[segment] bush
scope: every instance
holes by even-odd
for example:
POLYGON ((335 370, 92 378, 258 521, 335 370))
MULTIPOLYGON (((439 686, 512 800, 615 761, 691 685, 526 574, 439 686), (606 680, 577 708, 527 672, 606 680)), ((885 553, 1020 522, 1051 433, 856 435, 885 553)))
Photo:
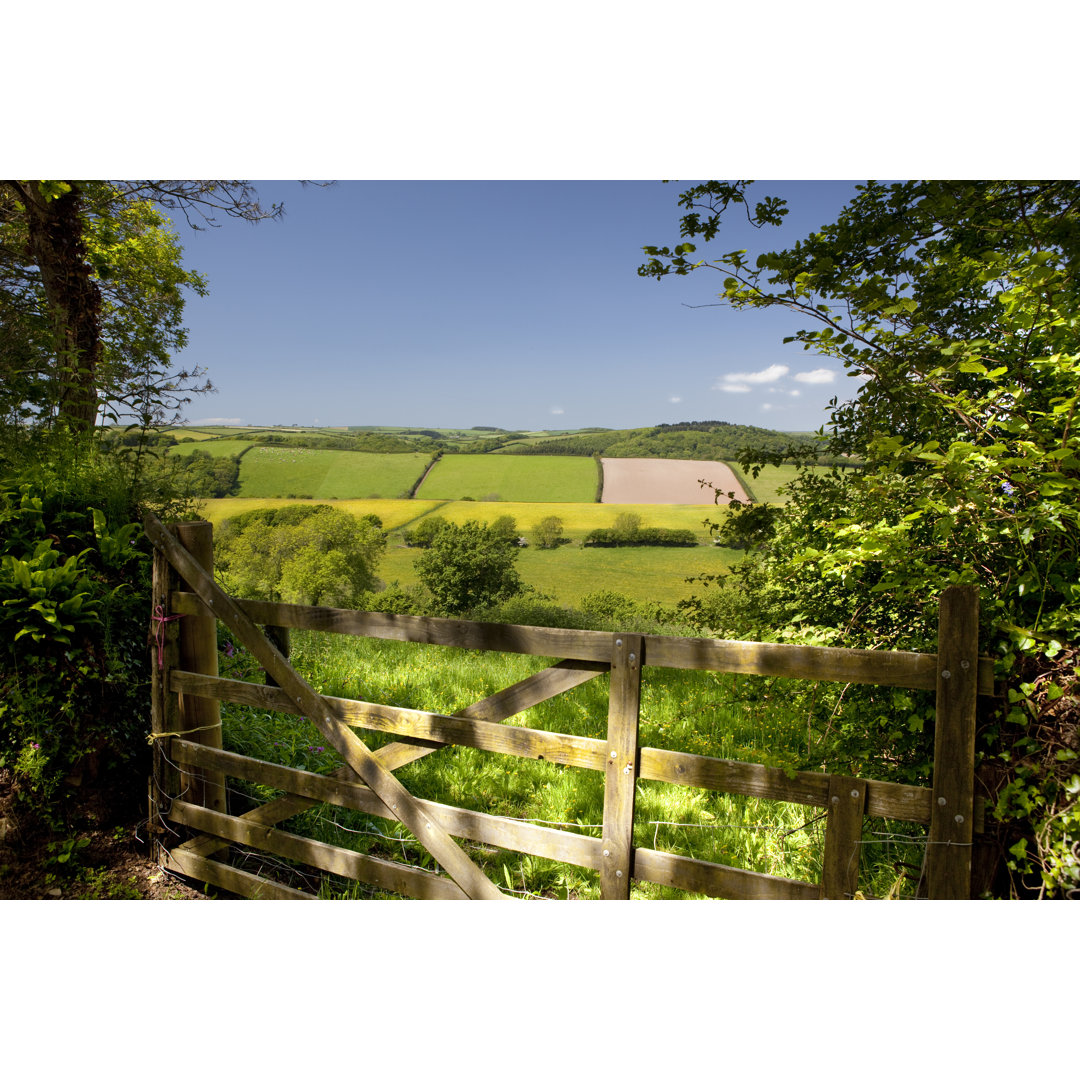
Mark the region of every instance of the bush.
POLYGON ((403 532, 402 537, 405 545, 410 547, 429 548, 433 540, 440 530, 447 525, 446 519, 438 516, 430 516, 422 519, 413 530, 403 532))
POLYGON ((359 519, 330 505, 320 504, 251 511, 224 523, 215 543, 215 562, 221 578, 229 590, 244 597, 293 603, 352 607, 377 586, 376 569, 386 544, 386 535, 369 519, 359 519))
POLYGON ((562 519, 556 516, 549 516, 542 519, 533 529, 534 538, 538 548, 546 550, 554 549, 561 545, 564 541, 562 537, 564 527, 562 519))
POLYGON ((583 541, 583 546, 696 546, 697 542, 695 535, 691 530, 681 530, 650 527, 630 530, 616 528, 608 529, 597 529, 590 532, 583 541))
POLYGON ((120 789, 138 790, 134 779, 146 766, 145 732, 149 713, 149 672, 146 656, 146 626, 150 603, 150 556, 140 525, 132 521, 137 509, 123 493, 128 481, 112 459, 53 472, 44 461, 12 473, 0 496, 0 765, 12 768, 24 799, 33 812, 59 828, 72 796, 86 780, 114 780, 120 789), (92 499, 109 508, 110 514, 90 503, 92 499))
POLYGON ((483 523, 470 521, 460 526, 447 523, 435 535, 429 548, 418 557, 414 565, 419 578, 431 593, 438 609, 447 614, 458 615, 507 599, 522 592, 524 587, 515 567, 518 551, 515 541, 507 539, 483 523))

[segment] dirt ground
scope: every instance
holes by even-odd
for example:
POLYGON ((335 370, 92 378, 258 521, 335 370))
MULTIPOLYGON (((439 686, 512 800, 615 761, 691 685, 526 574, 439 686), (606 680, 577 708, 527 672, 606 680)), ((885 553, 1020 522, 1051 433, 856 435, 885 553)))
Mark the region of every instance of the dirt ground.
POLYGON ((164 871, 151 859, 145 823, 145 809, 103 787, 79 793, 78 814, 64 830, 56 832, 35 821, 24 809, 18 786, 10 770, 0 769, 0 900, 154 900, 169 899, 202 900, 210 897, 164 871))
POLYGON ((713 490, 700 484, 701 480, 710 481, 721 494, 716 503, 725 504, 731 501, 727 493, 732 491, 740 501, 750 501, 731 467, 719 462, 629 458, 603 458, 604 484, 601 502, 607 504, 713 505, 713 490))

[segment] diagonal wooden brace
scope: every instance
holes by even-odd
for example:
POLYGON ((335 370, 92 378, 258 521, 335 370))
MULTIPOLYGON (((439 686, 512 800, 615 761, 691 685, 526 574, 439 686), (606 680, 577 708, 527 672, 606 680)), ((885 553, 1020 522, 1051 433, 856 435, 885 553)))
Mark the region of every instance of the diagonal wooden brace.
POLYGON ((463 891, 471 899, 504 899, 503 895, 451 838, 420 806, 399 781, 349 729, 335 720, 320 696, 291 666, 258 627, 191 557, 153 514, 147 514, 144 520, 145 535, 159 548, 215 617, 219 619, 272 676, 307 718, 312 721, 358 777, 366 783, 395 817, 402 822, 463 891))

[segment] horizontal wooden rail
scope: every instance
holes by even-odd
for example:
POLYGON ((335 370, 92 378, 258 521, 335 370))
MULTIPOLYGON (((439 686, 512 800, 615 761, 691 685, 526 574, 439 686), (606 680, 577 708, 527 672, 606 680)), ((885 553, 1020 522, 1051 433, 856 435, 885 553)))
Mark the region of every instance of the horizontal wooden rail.
POLYGON ((177 847, 173 850, 161 849, 162 866, 167 870, 185 875, 251 899, 290 900, 316 900, 313 894, 292 888, 177 847))
MULTIPOLYGON (((235 604, 256 624, 497 652, 505 652, 609 663, 615 634, 609 632, 471 622, 446 618, 411 616, 244 600, 235 604)), ((932 690, 936 688, 937 654, 671 637, 651 635, 644 637, 645 666, 722 672, 817 681, 833 681, 932 690)), ((208 611, 195 594, 177 590, 171 597, 172 610, 177 614, 204 615, 208 611)), ((978 692, 985 696, 994 694, 993 660, 980 657, 978 672, 978 692)))
MULTIPOLYGON (((458 745, 604 772, 608 759, 604 740, 362 702, 326 696, 324 700, 330 713, 343 724, 448 745, 458 745)), ((819 773, 797 772, 789 776, 783 769, 643 746, 639 752, 639 778, 734 794, 820 807, 828 806, 829 776, 819 773)), ((173 670, 170 680, 171 690, 299 716, 298 710, 283 690, 258 684, 173 670)), ((928 788, 869 779, 867 811, 868 815, 923 824, 931 822, 931 794, 928 788)), ((976 820, 976 830, 981 831, 981 820, 976 820)))
POLYGON ((229 841, 261 850, 380 888, 420 899, 443 900, 464 900, 467 896, 448 878, 401 864, 379 859, 333 845, 293 835, 271 827, 257 824, 180 800, 174 800, 170 807, 169 820, 229 841))
MULTIPOLYGON (((576 865, 599 871, 604 857, 601 839, 418 799, 426 812, 454 837, 576 865)), ((348 808, 393 821, 394 817, 365 785, 275 764, 177 739, 170 744, 173 761, 195 767, 209 767, 310 800, 348 808)), ((819 885, 747 871, 637 846, 635 850, 634 878, 723 899, 818 899, 819 885)), ((210 826, 219 815, 199 819, 210 826)), ((247 834, 254 840, 261 839, 257 831, 247 834)), ((216 827, 208 830, 217 836, 216 827)))

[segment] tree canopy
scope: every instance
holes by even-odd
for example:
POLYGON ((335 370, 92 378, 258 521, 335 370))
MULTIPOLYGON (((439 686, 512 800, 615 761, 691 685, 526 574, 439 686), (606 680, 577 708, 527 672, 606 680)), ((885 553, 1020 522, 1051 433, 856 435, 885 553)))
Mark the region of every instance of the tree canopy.
POLYGON ((515 566, 519 549, 516 542, 516 530, 504 527, 513 521, 507 515, 499 529, 481 522, 469 521, 460 526, 447 522, 435 531, 426 550, 418 557, 414 565, 420 581, 432 594, 440 610, 450 615, 459 615, 516 596, 524 588, 515 566))
MULTIPOLYGON (((735 307, 785 306, 804 315, 808 324, 788 340, 838 361, 857 379, 850 401, 833 400, 824 433, 833 452, 859 455, 863 470, 801 477, 783 514, 747 529, 759 546, 731 578, 687 607, 702 624, 730 633, 826 643, 838 640, 878 647, 934 648, 936 597, 950 583, 975 583, 981 591, 982 648, 994 655, 1009 698, 1000 709, 986 710, 980 721, 980 783, 992 809, 992 831, 1016 888, 1057 896, 1080 887, 1076 670, 1080 632, 1080 440, 1076 412, 1080 391, 1080 280, 1080 183, 1069 181, 915 181, 888 185, 866 183, 833 223, 787 250, 697 258, 695 239, 714 240, 722 234, 723 214, 737 207, 762 227, 778 223, 786 209, 777 199, 750 203, 747 182, 709 182, 681 193, 680 244, 648 247, 639 274, 658 277, 712 269, 723 273, 721 300, 735 307)), ((829 729, 846 735, 851 756, 901 757, 916 771, 929 760, 929 736, 918 713, 902 707, 885 719, 850 693, 829 729)), ((745 464, 759 468, 771 455, 746 453, 745 464)))
POLYGON ((243 597, 292 603, 338 606, 357 606, 362 596, 378 587, 377 567, 386 545, 386 535, 370 517, 359 518, 326 504, 302 504, 273 509, 251 511, 223 523, 214 546, 218 572, 228 588, 243 597))
POLYGON ((190 392, 211 389, 200 371, 173 370, 174 356, 187 341, 181 320, 186 290, 205 293, 204 278, 181 265, 181 248, 162 210, 178 212, 196 229, 217 224, 217 214, 257 221, 280 216, 281 206, 262 207, 253 188, 245 181, 0 181, 0 370, 3 377, 3 415, 19 422, 59 426, 81 441, 100 417, 146 425, 165 422, 190 392))

